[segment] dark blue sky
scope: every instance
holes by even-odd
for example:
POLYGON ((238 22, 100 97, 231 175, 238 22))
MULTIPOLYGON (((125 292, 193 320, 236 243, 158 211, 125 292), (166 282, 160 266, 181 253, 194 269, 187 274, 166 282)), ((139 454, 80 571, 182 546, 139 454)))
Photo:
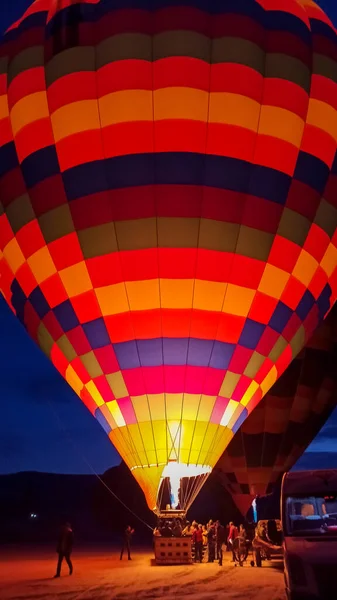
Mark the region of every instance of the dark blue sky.
MULTIPOLYGON (((89 473, 89 469, 82 456, 86 457, 96 471, 101 472, 120 461, 119 457, 103 430, 68 386, 47 359, 30 339, 0 296, 0 399, 1 403, 0 424, 0 473, 8 473, 25 470, 35 470, 66 473, 89 473)), ((305 467, 316 467, 323 464, 337 467, 337 413, 336 411, 300 463, 305 467)), ((0 32, 16 20, 31 3, 31 0, 0 0, 0 32)), ((337 0, 321 0, 321 4, 337 26, 337 0)))

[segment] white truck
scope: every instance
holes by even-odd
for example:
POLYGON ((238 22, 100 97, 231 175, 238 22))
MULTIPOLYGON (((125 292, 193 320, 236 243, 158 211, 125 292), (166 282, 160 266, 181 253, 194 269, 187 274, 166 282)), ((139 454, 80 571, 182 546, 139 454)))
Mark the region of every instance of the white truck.
POLYGON ((281 514, 284 537, 285 586, 288 600, 325 600, 337 598, 337 469, 332 470, 321 470, 286 473, 283 477, 281 495, 281 514))

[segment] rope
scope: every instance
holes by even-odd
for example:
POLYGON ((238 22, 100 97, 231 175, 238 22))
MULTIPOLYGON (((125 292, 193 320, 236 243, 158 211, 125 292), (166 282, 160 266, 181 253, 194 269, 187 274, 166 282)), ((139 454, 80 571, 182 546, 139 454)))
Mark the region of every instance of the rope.
POLYGON ((137 519, 144 525, 152 531, 154 529, 140 517, 117 496, 105 482, 102 478, 96 471, 86 457, 81 451, 78 446, 74 441, 66 427, 55 409, 49 399, 47 399, 51 410, 56 417, 60 426, 64 433, 69 439, 79 456, 101 483, 116 500, 137 519))

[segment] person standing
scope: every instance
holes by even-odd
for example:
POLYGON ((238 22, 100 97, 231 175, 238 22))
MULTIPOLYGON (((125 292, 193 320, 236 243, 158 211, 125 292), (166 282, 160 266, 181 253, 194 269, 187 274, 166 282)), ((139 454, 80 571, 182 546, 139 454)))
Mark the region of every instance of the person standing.
POLYGON ((132 535, 134 534, 134 530, 129 524, 124 532, 123 539, 123 543, 120 556, 120 560, 122 560, 124 552, 124 550, 127 550, 128 556, 128 560, 131 560, 131 545, 132 535))
POLYGON ((233 522, 229 522, 229 530, 228 541, 227 539, 230 548, 232 552, 232 562, 235 562, 236 560, 234 549, 234 541, 238 535, 238 530, 236 526, 235 526, 233 522))
POLYGON ((222 566, 223 556, 223 544, 225 543, 226 539, 226 532, 224 527, 220 522, 218 519, 216 522, 216 554, 219 561, 219 565, 222 566))
POLYGON ((207 548, 208 541, 207 536, 207 526, 205 525, 202 526, 203 538, 203 558, 205 558, 206 560, 207 548))
POLYGON ((200 523, 193 533, 193 538, 195 553, 195 559, 194 557, 195 562, 199 561, 201 564, 202 560, 203 541, 203 537, 202 526, 200 523))
POLYGON ((216 541, 215 532, 215 528, 213 524, 213 522, 211 522, 211 524, 208 529, 207 533, 208 545, 208 562, 214 562, 215 558, 216 541))
POLYGON ((63 559, 65 559, 69 568, 69 575, 72 575, 73 571, 73 567, 71 559, 71 555, 73 546, 73 531, 71 527, 70 523, 65 523, 61 528, 57 546, 58 560, 56 573, 54 578, 59 578, 61 573, 61 568, 63 559))

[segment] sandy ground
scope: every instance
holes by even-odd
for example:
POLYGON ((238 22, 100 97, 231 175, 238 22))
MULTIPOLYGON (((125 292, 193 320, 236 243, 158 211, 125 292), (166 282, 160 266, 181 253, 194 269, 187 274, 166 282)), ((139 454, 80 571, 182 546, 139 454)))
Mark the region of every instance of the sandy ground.
POLYGON ((134 552, 132 560, 120 562, 117 552, 99 551, 78 551, 73 553, 74 573, 70 578, 65 564, 63 568, 63 576, 59 579, 51 579, 55 572, 56 555, 50 551, 27 550, 23 551, 0 552, 0 600, 122 600, 163 598, 165 600, 181 599, 189 596, 195 600, 215 600, 220 597, 230 600, 285 600, 282 565, 275 562, 263 565, 262 569, 252 568, 249 563, 240 568, 230 563, 230 555, 226 554, 223 566, 216 564, 200 564, 185 566, 157 566, 153 564, 151 551, 138 550, 134 552))

